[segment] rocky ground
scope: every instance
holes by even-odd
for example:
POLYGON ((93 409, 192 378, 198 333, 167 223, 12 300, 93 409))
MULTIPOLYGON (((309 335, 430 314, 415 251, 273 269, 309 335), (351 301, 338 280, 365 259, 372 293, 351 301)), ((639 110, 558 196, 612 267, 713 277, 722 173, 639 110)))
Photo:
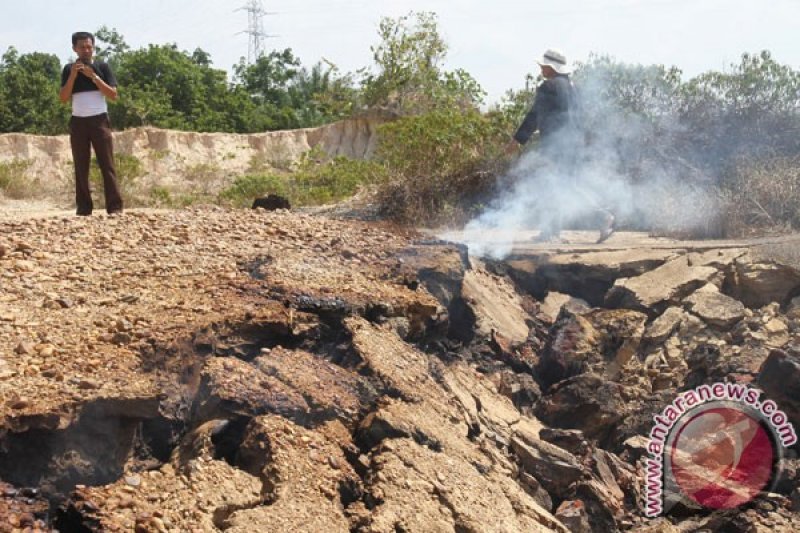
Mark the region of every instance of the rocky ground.
POLYGON ((469 259, 465 248, 380 224, 338 220, 319 215, 199 207, 175 212, 129 212, 122 216, 20 218, 0 222, 0 531, 335 531, 354 532, 619 531, 800 531, 798 464, 791 448, 772 491, 736 510, 712 513, 683 503, 658 520, 643 517, 643 441, 656 414, 682 390, 720 379, 758 385, 800 424, 800 301, 800 272, 757 255, 750 246, 618 248, 523 249, 500 263, 469 259))

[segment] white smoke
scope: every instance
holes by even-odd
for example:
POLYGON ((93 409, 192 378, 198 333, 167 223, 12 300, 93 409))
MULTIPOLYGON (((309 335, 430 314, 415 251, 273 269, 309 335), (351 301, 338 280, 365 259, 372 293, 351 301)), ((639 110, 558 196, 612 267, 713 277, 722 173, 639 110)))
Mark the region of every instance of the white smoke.
MULTIPOLYGON (((573 166, 565 170, 563 166, 553 164, 547 156, 535 148, 526 151, 500 181, 508 184, 486 211, 466 225, 461 240, 467 244, 472 255, 502 259, 510 254, 518 237, 524 232, 536 229, 542 232, 560 224, 565 229, 577 227, 602 230, 608 212, 612 212, 618 223, 638 229, 678 230, 696 228, 713 216, 714 200, 698 184, 696 176, 689 179, 692 169, 670 154, 675 152, 668 141, 676 130, 667 119, 656 123, 624 111, 609 100, 608 76, 596 75, 583 80, 579 88, 580 109, 585 110, 579 151, 573 154, 573 166)), ((555 139, 555 153, 575 152, 575 137, 567 138, 568 133, 555 139)))

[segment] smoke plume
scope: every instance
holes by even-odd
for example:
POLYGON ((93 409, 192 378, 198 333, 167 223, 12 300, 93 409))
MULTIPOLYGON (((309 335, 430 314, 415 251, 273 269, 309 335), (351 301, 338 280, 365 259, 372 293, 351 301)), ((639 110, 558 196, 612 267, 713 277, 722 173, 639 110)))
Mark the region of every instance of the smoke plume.
POLYGON ((603 70, 589 71, 577 88, 577 130, 566 128, 559 132, 548 150, 527 149, 500 182, 506 184, 484 212, 465 226, 462 240, 468 245, 471 254, 501 259, 509 254, 521 232, 536 229, 541 233, 558 226, 564 229, 601 229, 609 212, 616 218, 617 224, 629 229, 672 232, 688 232, 704 227, 715 218, 715 200, 703 184, 698 172, 682 159, 672 140, 681 134, 676 122, 669 113, 654 117, 626 111, 611 98, 610 77, 603 70), (555 164, 554 159, 563 160, 566 154, 569 164, 555 164))

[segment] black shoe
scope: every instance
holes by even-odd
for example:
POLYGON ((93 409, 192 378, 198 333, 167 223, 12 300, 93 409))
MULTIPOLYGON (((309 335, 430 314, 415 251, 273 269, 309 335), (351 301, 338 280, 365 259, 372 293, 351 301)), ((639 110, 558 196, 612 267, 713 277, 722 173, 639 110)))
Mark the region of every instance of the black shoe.
POLYGON ((76 211, 76 216, 91 216, 92 214, 92 212, 90 211, 86 212, 82 211, 78 211, 77 213, 76 211))

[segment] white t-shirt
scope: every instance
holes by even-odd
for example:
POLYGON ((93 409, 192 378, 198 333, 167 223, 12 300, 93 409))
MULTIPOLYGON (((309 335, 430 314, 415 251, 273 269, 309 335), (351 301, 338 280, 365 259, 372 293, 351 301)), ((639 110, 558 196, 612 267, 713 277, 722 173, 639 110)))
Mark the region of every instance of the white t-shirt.
POLYGON ((87 117, 99 115, 107 112, 107 105, 106 100, 100 90, 94 91, 85 91, 72 94, 72 115, 78 117, 87 117))

